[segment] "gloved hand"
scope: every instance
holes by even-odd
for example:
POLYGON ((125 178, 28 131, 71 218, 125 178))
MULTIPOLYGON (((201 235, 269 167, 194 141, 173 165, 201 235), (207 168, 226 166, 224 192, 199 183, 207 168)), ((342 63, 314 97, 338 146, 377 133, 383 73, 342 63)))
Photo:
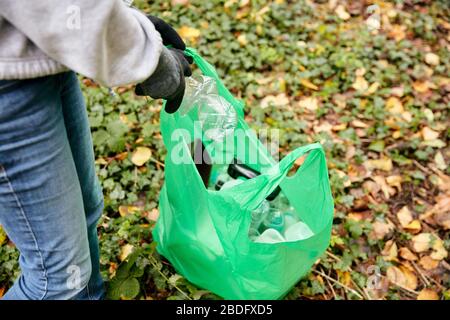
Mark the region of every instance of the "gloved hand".
POLYGON ((174 113, 180 107, 185 91, 185 77, 192 74, 189 64, 181 50, 172 48, 168 49, 163 47, 157 68, 149 78, 136 86, 135 93, 141 96, 149 96, 155 99, 164 98, 166 101, 165 111, 169 113, 174 113))
POLYGON ((181 104, 184 95, 185 87, 185 77, 191 76, 192 74, 189 64, 193 62, 192 58, 184 56, 186 45, 176 31, 168 24, 159 18, 152 16, 148 16, 151 22, 155 25, 155 29, 160 33, 163 41, 163 45, 169 45, 173 48, 163 48, 157 68, 149 78, 136 86, 135 93, 142 96, 149 96, 155 99, 164 98, 166 101, 165 112, 172 113, 177 111, 181 104))

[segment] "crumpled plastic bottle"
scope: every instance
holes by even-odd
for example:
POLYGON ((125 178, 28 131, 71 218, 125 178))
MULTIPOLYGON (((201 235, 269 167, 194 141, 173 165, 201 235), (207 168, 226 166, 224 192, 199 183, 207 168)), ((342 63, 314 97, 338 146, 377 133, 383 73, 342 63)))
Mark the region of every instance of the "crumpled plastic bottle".
POLYGON ((223 141, 225 137, 233 133, 237 125, 238 120, 236 111, 231 104, 218 93, 216 82, 213 78, 202 75, 200 76, 194 76, 186 78, 186 85, 185 94, 181 105, 179 111, 182 116, 187 115, 193 108, 198 108, 198 120, 200 122, 206 139, 214 141, 223 141))

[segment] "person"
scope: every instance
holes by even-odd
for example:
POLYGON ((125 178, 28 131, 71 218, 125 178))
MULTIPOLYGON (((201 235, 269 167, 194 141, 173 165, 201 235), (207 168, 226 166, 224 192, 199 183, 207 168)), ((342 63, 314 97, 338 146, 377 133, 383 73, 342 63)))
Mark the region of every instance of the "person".
POLYGON ((104 208, 101 188, 95 172, 93 148, 86 108, 76 73, 93 79, 102 85, 110 87, 137 83, 135 94, 166 99, 165 113, 177 111, 183 97, 186 77, 191 75, 190 59, 184 56, 185 44, 173 28, 162 20, 142 13, 125 5, 121 0, 53 0, 39 1, 17 0, 0 0, 0 223, 10 239, 20 251, 20 276, 2 298, 7 300, 36 299, 103 299, 105 294, 99 263, 99 247, 96 226, 104 208))

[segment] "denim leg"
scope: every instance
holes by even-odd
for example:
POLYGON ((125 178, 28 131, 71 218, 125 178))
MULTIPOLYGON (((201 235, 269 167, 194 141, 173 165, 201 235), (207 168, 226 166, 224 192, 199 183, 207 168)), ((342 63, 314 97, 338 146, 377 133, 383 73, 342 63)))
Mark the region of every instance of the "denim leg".
POLYGON ((71 299, 86 291, 92 270, 85 213, 82 192, 64 121, 61 96, 62 88, 61 82, 62 74, 23 81, 0 82, 0 221, 9 237, 20 251, 20 265, 22 273, 10 290, 5 294, 4 299, 71 299))
POLYGON ((75 73, 70 72, 64 74, 62 82, 63 86, 61 95, 64 120, 67 134, 78 176, 80 182, 87 224, 88 237, 92 267, 92 274, 88 286, 88 297, 84 296, 85 291, 75 298, 79 299, 99 299, 103 298, 104 292, 103 281, 100 272, 99 251, 99 247, 97 231, 97 223, 103 211, 103 197, 102 190, 95 171, 93 146, 87 112, 85 102, 75 73))

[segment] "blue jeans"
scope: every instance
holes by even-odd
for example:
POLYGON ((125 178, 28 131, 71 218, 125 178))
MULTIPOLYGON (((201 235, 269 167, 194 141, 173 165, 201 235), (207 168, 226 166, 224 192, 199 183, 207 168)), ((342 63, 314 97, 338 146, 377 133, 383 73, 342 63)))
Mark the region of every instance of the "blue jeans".
POLYGON ((0 81, 0 223, 20 252, 21 275, 3 298, 8 299, 101 299, 104 294, 103 282, 99 271, 99 247, 96 226, 103 209, 103 198, 101 188, 95 173, 93 148, 85 104, 76 75, 72 71, 36 79, 0 81))

